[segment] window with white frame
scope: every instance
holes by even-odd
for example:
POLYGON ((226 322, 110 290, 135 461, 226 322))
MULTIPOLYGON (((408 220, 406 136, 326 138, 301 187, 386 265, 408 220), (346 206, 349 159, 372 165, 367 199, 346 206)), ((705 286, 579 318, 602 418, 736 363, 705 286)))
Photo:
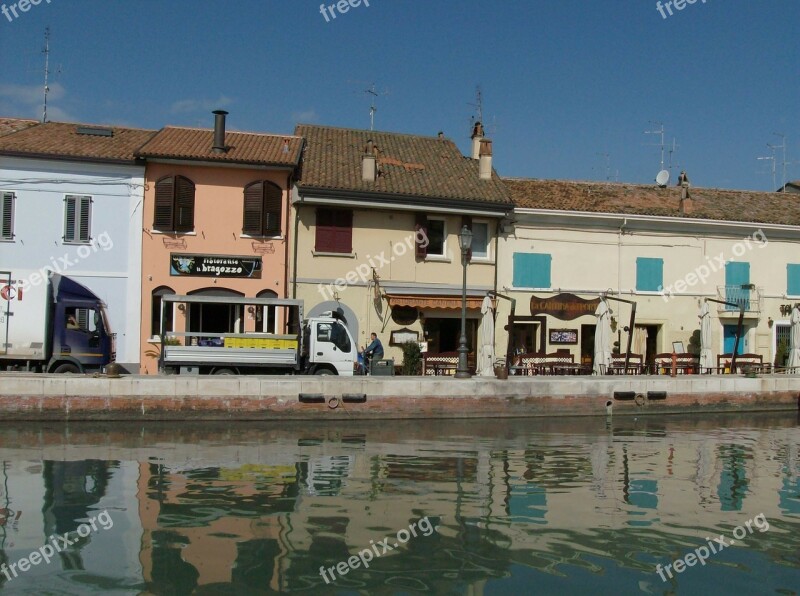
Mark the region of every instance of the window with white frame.
POLYGON ((10 192, 4 192, 0 194, 0 240, 14 240, 14 210, 15 194, 10 192))
POLYGON ((472 259, 490 260, 490 245, 489 222, 474 221, 472 224, 472 231, 473 235, 471 249, 472 255, 472 259))
POLYGON ((427 257, 446 257, 446 227, 445 220, 441 219, 428 218, 427 223, 427 235, 429 243, 427 247, 427 257))
POLYGON ((69 243, 87 243, 91 241, 90 226, 91 228, 91 212, 92 198, 89 196, 67 195, 64 200, 65 204, 65 220, 63 241, 69 243))

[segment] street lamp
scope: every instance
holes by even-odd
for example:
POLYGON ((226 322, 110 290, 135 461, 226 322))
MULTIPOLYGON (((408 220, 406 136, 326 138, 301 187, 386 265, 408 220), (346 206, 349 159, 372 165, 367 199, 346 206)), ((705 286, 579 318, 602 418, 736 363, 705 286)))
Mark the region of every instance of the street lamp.
POLYGON ((471 247, 473 235, 470 229, 464 224, 459 235, 459 242, 461 251, 463 271, 462 294, 461 333, 457 350, 458 354, 458 363, 454 378, 472 378, 468 368, 468 351, 466 335, 466 293, 467 273, 468 253, 471 247))

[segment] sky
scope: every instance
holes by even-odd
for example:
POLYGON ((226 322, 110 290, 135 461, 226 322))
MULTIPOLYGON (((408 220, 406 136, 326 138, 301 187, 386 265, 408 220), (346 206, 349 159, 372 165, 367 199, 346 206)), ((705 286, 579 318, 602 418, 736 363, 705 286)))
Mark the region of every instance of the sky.
MULTIPOLYGON (((212 109, 229 110, 228 129, 289 134, 298 123, 368 129, 372 87, 377 91, 375 129, 434 136, 441 130, 468 154, 478 86, 487 133, 493 140, 495 170, 502 176, 651 183, 661 168, 660 129, 663 123, 667 170, 672 159, 672 184, 684 168, 693 186, 773 190, 770 145, 786 145, 787 179, 800 179, 800 40, 795 25, 800 22, 800 3, 797 0, 697 0, 679 10, 661 0, 362 0, 357 7, 340 12, 334 7, 322 13, 319 0, 43 0, 20 12, 17 0, 0 0, 0 116, 41 118, 44 79, 44 28, 51 27, 49 120, 159 128, 166 125, 213 127, 212 109)), ((778 187, 784 173, 782 148, 774 149, 778 187)))

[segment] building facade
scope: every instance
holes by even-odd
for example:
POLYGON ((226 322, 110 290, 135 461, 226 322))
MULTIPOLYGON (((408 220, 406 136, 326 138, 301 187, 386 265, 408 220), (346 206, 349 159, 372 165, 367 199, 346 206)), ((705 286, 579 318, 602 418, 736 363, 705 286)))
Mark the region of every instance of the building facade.
MULTIPOLYGON (((714 300, 732 303, 708 302, 712 320, 712 351, 715 356, 733 351, 740 310, 737 305, 744 305, 743 333, 736 352, 761 354, 764 362, 774 362, 788 336, 790 306, 800 300, 800 203, 790 195, 709 189, 665 188, 625 184, 517 179, 504 180, 515 203, 515 223, 509 233, 501 235, 498 266, 499 290, 516 299, 519 320, 510 339, 512 352, 549 352, 569 350, 577 362, 592 362, 596 318, 594 312, 602 294, 636 302, 637 311, 630 351, 643 354, 650 363, 655 354, 694 350, 700 327, 699 314, 704 302, 714 300)), ((626 351, 631 305, 611 300, 612 326, 617 350, 626 351)), ((500 303, 496 350, 504 354, 510 338, 502 323, 509 312, 507 303, 500 303)))
POLYGON ((280 332, 286 325, 282 312, 271 307, 241 309, 240 305, 215 304, 173 305, 163 309, 162 298, 165 294, 286 298, 289 245, 288 200, 302 148, 302 141, 299 137, 225 131, 225 113, 217 112, 214 130, 170 127, 162 129, 137 154, 147 162, 141 237, 143 266, 139 291, 141 295, 141 373, 157 374, 161 331, 222 333, 231 332, 280 332))
POLYGON ((430 354, 455 351, 460 333, 462 266, 458 234, 465 225, 473 232, 472 254, 467 276, 468 316, 468 342, 473 352, 482 298, 495 287, 498 224, 512 209, 507 193, 491 166, 491 144, 476 133, 473 138, 474 156, 465 158, 450 139, 372 131, 301 125, 294 131, 307 142, 300 177, 293 196, 295 239, 292 278, 292 297, 304 299, 309 316, 330 310, 341 312, 360 347, 368 344, 373 331, 383 341, 386 357, 401 363, 401 343, 419 340, 430 354))
POLYGON ((138 372, 140 348, 139 342, 142 202, 144 191, 144 165, 135 155, 135 151, 151 137, 155 131, 114 127, 103 127, 49 122, 42 125, 23 120, 15 126, 6 120, 0 131, 0 206, 2 212, 2 236, 0 240, 0 268, 14 272, 26 271, 29 283, 44 283, 47 271, 62 273, 87 287, 106 303, 112 332, 116 334, 116 359, 127 371, 138 372))

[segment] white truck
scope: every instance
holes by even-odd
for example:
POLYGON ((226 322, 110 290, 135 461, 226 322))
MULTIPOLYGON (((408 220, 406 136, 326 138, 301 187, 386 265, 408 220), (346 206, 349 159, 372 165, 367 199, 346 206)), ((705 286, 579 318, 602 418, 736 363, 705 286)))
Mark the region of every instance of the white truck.
POLYGON ((12 271, 0 271, 0 370, 22 370, 38 372, 73 373, 98 372, 115 359, 114 335, 110 331, 105 305, 102 300, 86 287, 68 277, 52 273, 44 277, 41 271, 16 270, 12 271))
POLYGON ((160 371, 169 374, 282 374, 352 376, 357 365, 357 345, 341 317, 335 312, 303 320, 303 300, 216 296, 166 295, 162 298, 160 371), (244 332, 244 318, 256 319, 271 310, 283 309, 292 332, 285 334, 258 332, 244 332), (171 313, 174 306, 185 315, 186 327, 199 330, 178 332, 165 329, 165 321, 173 320, 171 313), (221 327, 233 331, 220 331, 221 327))

